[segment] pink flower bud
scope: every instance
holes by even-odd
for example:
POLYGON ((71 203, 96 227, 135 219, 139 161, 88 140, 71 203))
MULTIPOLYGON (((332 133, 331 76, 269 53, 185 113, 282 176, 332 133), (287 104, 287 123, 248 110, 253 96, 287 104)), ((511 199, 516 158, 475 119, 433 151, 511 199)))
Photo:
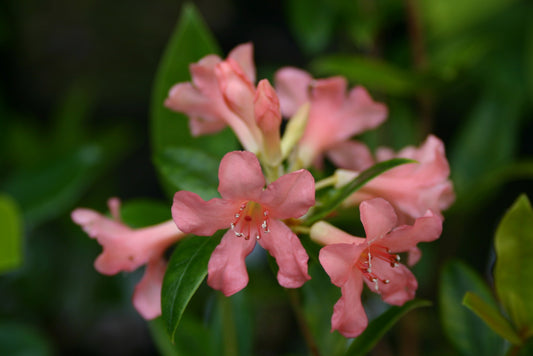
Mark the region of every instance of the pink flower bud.
POLYGON ((273 165, 278 164, 281 159, 280 132, 281 119, 280 104, 276 92, 267 80, 263 79, 258 84, 254 100, 254 111, 256 123, 263 134, 263 152, 267 161, 273 165))

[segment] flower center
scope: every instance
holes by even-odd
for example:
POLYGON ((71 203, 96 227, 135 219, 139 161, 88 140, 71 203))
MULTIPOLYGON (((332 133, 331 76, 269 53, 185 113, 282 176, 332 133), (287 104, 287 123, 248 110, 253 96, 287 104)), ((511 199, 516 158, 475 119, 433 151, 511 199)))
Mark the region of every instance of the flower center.
POLYGON ((374 273, 372 267, 372 260, 377 258, 378 259, 389 263, 390 267, 393 268, 398 266, 400 260, 400 256, 398 254, 394 254, 387 248, 378 244, 370 244, 361 254, 357 262, 356 263, 356 267, 360 269, 364 277, 371 282, 374 283, 375 289, 377 291, 379 291, 379 282, 386 284, 390 283, 390 280, 381 278, 374 273))
POLYGON ((256 202, 249 201, 242 204, 241 205, 238 212, 234 215, 235 219, 231 224, 231 228, 237 237, 244 237, 247 241, 252 236, 259 240, 262 236, 263 233, 269 233, 269 211, 256 202))

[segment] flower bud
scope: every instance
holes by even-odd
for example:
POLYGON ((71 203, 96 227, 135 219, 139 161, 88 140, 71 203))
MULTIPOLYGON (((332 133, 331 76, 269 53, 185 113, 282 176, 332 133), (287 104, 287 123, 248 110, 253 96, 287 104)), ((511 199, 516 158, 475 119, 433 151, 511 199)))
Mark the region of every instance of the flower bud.
POLYGON ((254 100, 254 111, 256 123, 263 135, 263 151, 265 160, 272 165, 276 165, 280 163, 281 159, 280 132, 281 120, 281 116, 279 100, 275 91, 267 80, 263 79, 258 84, 254 100))

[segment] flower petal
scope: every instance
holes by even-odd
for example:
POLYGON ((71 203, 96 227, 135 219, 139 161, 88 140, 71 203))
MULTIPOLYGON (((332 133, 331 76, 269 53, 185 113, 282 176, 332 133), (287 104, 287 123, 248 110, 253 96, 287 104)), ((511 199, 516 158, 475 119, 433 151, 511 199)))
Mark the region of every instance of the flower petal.
POLYGON ((282 115, 286 117, 292 117, 303 104, 309 101, 308 96, 311 84, 313 79, 310 74, 300 69, 289 67, 279 69, 275 74, 275 87, 279 98, 282 115))
POLYGON ((219 184, 218 191, 224 199, 235 200, 252 200, 256 201, 260 196, 265 185, 265 179, 260 166, 258 159, 253 153, 245 151, 236 151, 225 154, 221 162, 219 168, 219 184))
POLYGON ((240 66, 250 81, 251 83, 255 83, 256 78, 256 71, 254 62, 253 57, 253 43, 249 42, 237 46, 229 53, 227 58, 230 58, 236 61, 240 66))
POLYGON ((361 302, 361 294, 363 285, 361 272, 357 269, 353 269, 346 281, 341 288, 342 296, 335 305, 331 321, 332 325, 332 330, 338 330, 343 336, 351 338, 360 335, 366 328, 368 324, 368 320, 361 302))
POLYGON ((267 189, 263 191, 259 202, 270 209, 270 216, 275 219, 298 218, 305 214, 315 203, 315 190, 314 179, 310 172, 302 169, 282 176, 272 183, 268 185, 267 189))
POLYGON ((376 198, 364 201, 360 205, 360 211, 361 221, 364 227, 366 234, 367 242, 371 243, 377 239, 381 239, 383 237, 397 225, 397 216, 391 204, 381 198, 376 198))
POLYGON ((439 237, 442 231, 442 219, 438 216, 429 211, 424 217, 416 219, 413 226, 403 225, 393 230, 393 231, 380 241, 380 244, 384 245, 394 253, 409 251, 416 247, 417 243, 422 242, 427 242, 435 240, 439 237))
POLYGON ((223 237, 220 243, 215 249, 210 258, 208 265, 208 285, 217 290, 221 290, 224 295, 229 296, 243 289, 248 284, 248 275, 246 270, 245 259, 247 255, 251 253, 254 248, 256 243, 256 239, 245 239, 241 237, 237 237, 232 230, 228 230, 223 237))
POLYGON ((184 232, 204 236, 210 236, 218 230, 229 227, 234 217, 234 213, 238 208, 239 203, 235 203, 227 200, 214 198, 206 202, 201 197, 194 193, 186 191, 180 191, 175 194, 172 209, 172 215, 175 222, 179 229, 184 232))
POLYGON ((133 304, 135 308, 141 315, 144 319, 149 320, 153 319, 161 315, 161 291, 164 274, 165 274, 167 265, 166 261, 162 258, 157 258, 148 263, 143 277, 140 282, 136 285, 133 296, 133 304))
POLYGON ((378 288, 376 291, 376 285, 372 282, 366 279, 365 282, 371 290, 381 295, 384 302, 395 305, 403 305, 405 302, 414 298, 418 285, 415 277, 412 273, 406 266, 399 264, 395 267, 391 267, 389 263, 379 259, 373 259, 373 273, 381 279, 390 281, 387 283, 378 282, 378 288))
POLYGON ((351 275, 354 266, 354 262, 357 261, 360 255, 366 246, 366 244, 359 246, 355 244, 337 243, 336 244, 328 245, 324 247, 320 250, 319 257, 320 262, 326 272, 329 276, 333 284, 340 287, 345 283, 351 275))
POLYGON ((346 169, 357 171, 362 171, 370 167, 374 164, 374 160, 368 147, 361 142, 355 141, 344 141, 327 150, 327 157, 334 163, 336 167, 346 169))
POLYGON ((308 268, 307 264, 308 256, 299 239, 284 223, 278 220, 272 220, 270 224, 270 233, 261 235, 264 236, 258 242, 264 248, 275 258, 279 268, 277 278, 281 286, 288 288, 297 288, 302 286, 310 277, 307 272, 308 268))

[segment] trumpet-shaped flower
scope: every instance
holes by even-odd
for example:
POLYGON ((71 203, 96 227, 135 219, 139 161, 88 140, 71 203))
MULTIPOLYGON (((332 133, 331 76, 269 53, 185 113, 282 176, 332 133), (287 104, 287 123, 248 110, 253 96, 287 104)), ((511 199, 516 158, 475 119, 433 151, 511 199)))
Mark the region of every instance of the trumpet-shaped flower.
POLYGON ((275 258, 279 267, 277 278, 281 286, 289 288, 297 288, 310 278, 307 272, 308 256, 299 239, 281 219, 298 218, 305 214, 315 201, 314 179, 308 171, 301 170, 282 176, 265 188, 265 179, 256 156, 249 152, 237 151, 226 154, 222 160, 219 169, 219 185, 218 190, 222 198, 215 198, 205 202, 197 194, 186 191, 180 191, 175 194, 172 210, 173 217, 180 230, 197 235, 208 236, 220 229, 229 228, 212 254, 208 264, 208 283, 212 288, 222 291, 227 297, 239 291, 247 285, 248 279, 245 263, 245 257, 252 252, 257 242, 275 258))
POLYGON ((134 305, 140 314, 147 319, 151 319, 161 314, 160 298, 159 298, 162 280, 166 266, 163 254, 168 247, 186 235, 179 230, 172 220, 153 226, 137 229, 133 229, 121 222, 119 210, 121 201, 113 197, 108 203, 113 218, 111 219, 93 210, 82 208, 75 209, 71 215, 73 221, 82 227, 89 236, 96 239, 103 248, 103 252, 95 260, 95 269, 99 272, 106 275, 113 275, 121 271, 131 272, 146 263, 147 267, 143 278, 137 286, 133 297, 134 305))
MULTIPOLYGON (((423 216, 428 209, 438 214, 450 206, 454 199, 453 187, 449 177, 450 171, 448 162, 445 155, 444 144, 436 137, 431 134, 419 148, 409 146, 396 153, 389 149, 381 148, 377 150, 377 162, 399 157, 412 159, 418 162, 401 165, 380 175, 369 182, 345 201, 344 205, 355 205, 365 200, 377 197, 382 197, 391 203, 396 209, 401 223, 411 223, 417 218, 423 216)), ((376 163, 366 146, 350 142, 330 152, 330 157, 337 165, 349 169, 337 171, 338 181, 338 186, 342 186, 352 179, 361 171, 376 163)))
POLYGON ((275 74, 275 84, 280 101, 282 115, 289 118, 306 102, 310 102, 310 111, 307 126, 299 144, 298 156, 305 168, 314 162, 324 153, 333 146, 367 130, 377 127, 387 118, 387 107, 380 103, 374 102, 366 90, 360 86, 353 88, 346 96, 347 82, 343 77, 337 77, 315 80, 307 73, 295 68, 282 68, 275 74))
POLYGON ((318 222, 311 227, 311 238, 326 246, 321 249, 319 256, 320 262, 331 279, 332 283, 341 288, 342 296, 335 305, 332 317, 332 331, 337 330, 346 337, 356 337, 366 328, 368 321, 361 302, 361 294, 364 282, 372 290, 380 295, 385 302, 394 305, 401 305, 413 298, 418 285, 414 275, 400 261, 399 253, 411 250, 420 242, 433 241, 440 236, 442 229, 442 219, 429 211, 422 217, 418 218, 412 226, 405 225, 397 226, 397 217, 392 206, 385 199, 377 198, 360 203, 361 220, 366 233, 366 238, 355 237, 325 222, 318 222))

